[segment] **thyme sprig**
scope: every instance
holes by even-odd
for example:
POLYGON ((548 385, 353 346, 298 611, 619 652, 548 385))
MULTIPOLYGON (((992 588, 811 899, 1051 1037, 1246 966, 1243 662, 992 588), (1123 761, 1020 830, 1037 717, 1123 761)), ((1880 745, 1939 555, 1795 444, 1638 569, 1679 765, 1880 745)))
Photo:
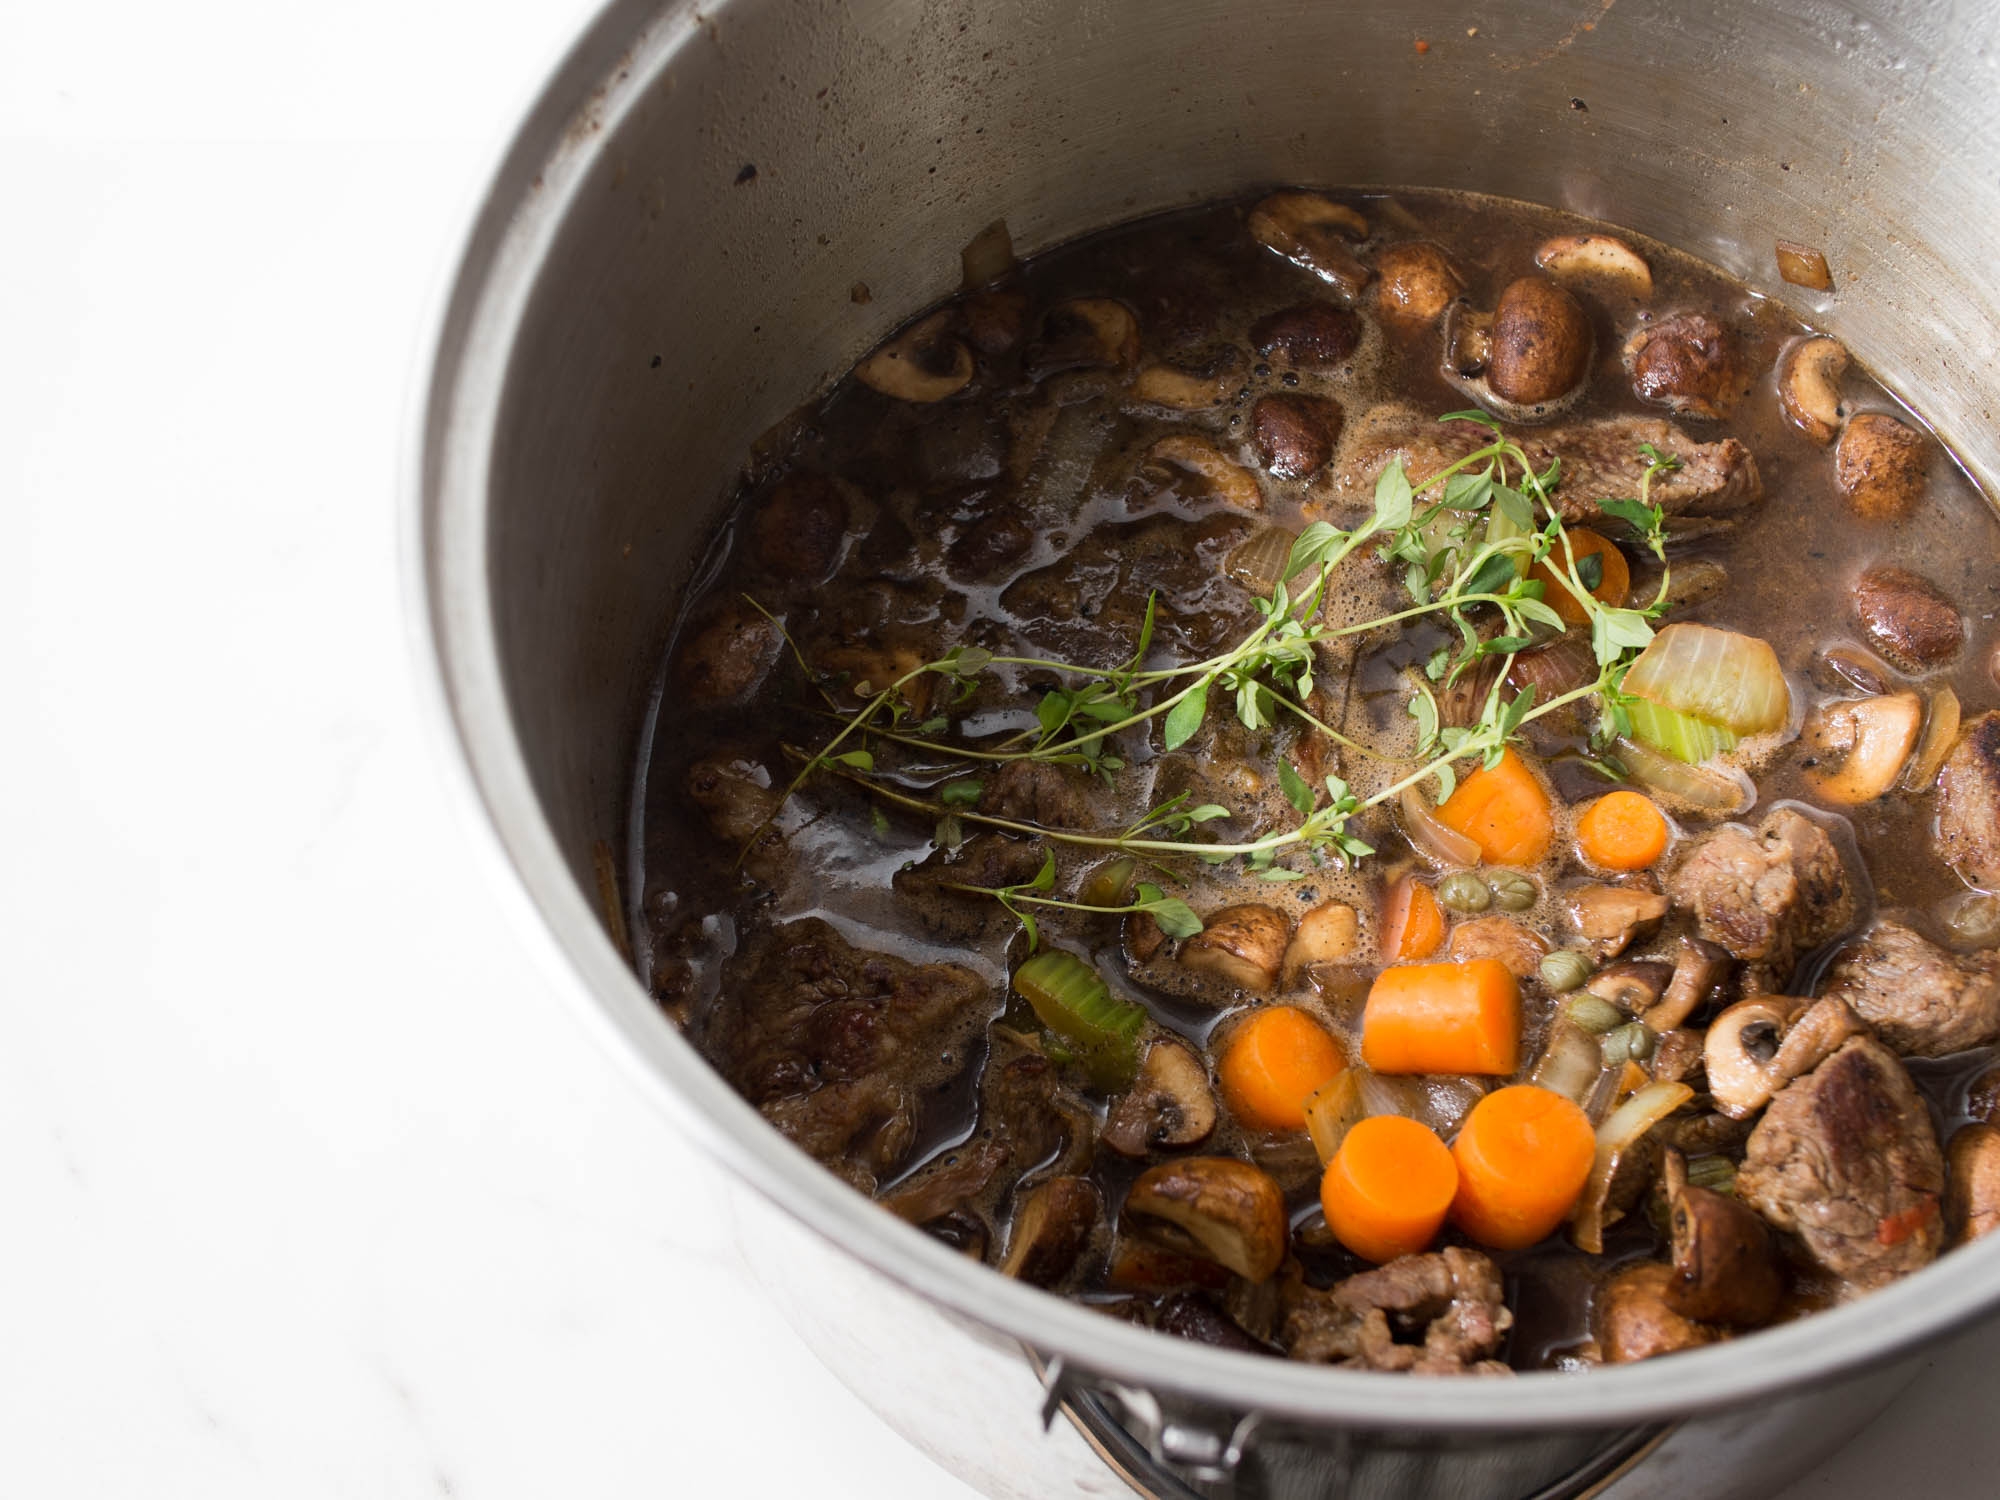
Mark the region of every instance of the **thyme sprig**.
POLYGON ((1083 912, 1099 916, 1132 913, 1150 914, 1169 937, 1186 938, 1202 932, 1204 924, 1183 899, 1166 895, 1158 885, 1142 881, 1135 884, 1132 901, 1122 904, 1097 904, 1057 899, 1046 894, 1054 888, 1057 867, 1053 852, 1047 852, 1035 876, 1027 881, 995 888, 941 881, 942 888, 993 897, 1019 921, 1025 933, 1030 954, 1037 950, 1039 939, 1038 924, 1028 906, 1083 912))
MULTIPOLYGON (((1621 682, 1669 599, 1669 567, 1651 604, 1636 608, 1598 601, 1603 560, 1577 552, 1553 494, 1562 479, 1559 459, 1538 472, 1526 452, 1484 412, 1455 412, 1440 420, 1481 424, 1491 439, 1414 485, 1400 457, 1378 475, 1371 515, 1349 531, 1316 521, 1294 540, 1283 576, 1256 604, 1261 620, 1230 649, 1196 662, 1150 666, 1158 600, 1151 597, 1131 656, 1112 670, 960 646, 880 687, 855 685, 864 702, 817 751, 785 747, 800 764, 779 805, 817 772, 857 783, 879 802, 937 819, 940 844, 956 844, 969 823, 1081 848, 1108 849, 1154 861, 1190 856, 1216 864, 1236 860, 1265 881, 1299 880, 1304 873, 1278 862, 1290 850, 1355 863, 1374 850, 1350 828, 1355 818, 1434 778, 1441 801, 1456 787, 1456 764, 1473 759, 1491 767, 1526 725, 1573 704, 1592 701, 1603 743, 1631 729, 1621 682), (1196 836, 1203 825, 1230 816, 1219 804, 1190 805, 1186 792, 1158 804, 1125 829, 1094 831, 1057 829, 977 810, 983 783, 963 777, 920 792, 878 776, 867 736, 974 764, 1040 761, 1083 768, 1109 781, 1125 766, 1114 739, 1159 719, 1162 748, 1174 751, 1198 734, 1218 697, 1244 728, 1255 731, 1288 714, 1346 747, 1392 760, 1336 731, 1309 711, 1320 645, 1429 616, 1438 616, 1456 635, 1426 663, 1408 707, 1418 731, 1414 769, 1363 798, 1336 774, 1315 785, 1281 760, 1279 783, 1300 821, 1253 839, 1225 843, 1196 836), (1037 703, 1034 726, 992 746, 947 741, 949 714, 911 724, 909 687, 929 674, 944 678, 964 704, 985 675, 1002 666, 1051 673, 1060 680, 1037 703), (1504 688, 1515 656, 1566 629, 1532 571, 1537 564, 1560 580, 1588 616, 1597 677, 1539 704, 1532 685, 1509 697, 1504 688), (1411 606, 1362 623, 1334 626, 1321 619, 1331 582, 1346 559, 1372 540, 1382 561, 1401 564, 1411 606), (1449 687, 1475 666, 1496 657, 1498 669, 1474 724, 1444 726, 1432 683, 1449 687)), ((958 886, 1002 901, 1036 937, 1030 907, 1093 911, 1146 911, 1182 926, 1195 919, 1184 903, 1146 884, 1126 907, 1096 907, 1055 898, 1052 853, 1032 881, 1001 887, 958 886)), ((1598 510, 1624 523, 1665 564, 1664 514, 1650 499, 1653 479, 1679 463, 1647 443, 1638 498, 1598 500, 1598 510)))

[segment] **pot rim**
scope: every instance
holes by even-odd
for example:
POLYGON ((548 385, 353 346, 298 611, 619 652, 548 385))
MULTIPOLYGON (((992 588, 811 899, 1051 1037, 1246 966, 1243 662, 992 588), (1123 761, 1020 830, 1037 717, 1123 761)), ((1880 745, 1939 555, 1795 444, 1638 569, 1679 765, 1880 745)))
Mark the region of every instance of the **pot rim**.
POLYGON ((1815 1385, 1961 1329, 2000 1301, 2000 1235, 1958 1250, 1931 1267, 1853 1303, 1722 1344, 1578 1377, 1531 1371, 1506 1380, 1449 1381, 1327 1368, 1213 1349, 1122 1323, 979 1266, 880 1209, 784 1139, 714 1071, 658 1009, 604 932, 545 819, 514 733, 491 608, 486 527, 490 447, 515 333, 571 194, 622 112, 703 24, 690 9, 642 0, 608 0, 533 94, 468 217, 449 282, 433 299, 425 367, 406 422, 402 509, 403 583, 423 722, 442 762, 449 798, 497 874, 494 882, 569 1008, 635 1080, 647 1098, 717 1160, 831 1244, 920 1296, 1097 1378, 1293 1419, 1401 1429, 1483 1431, 1622 1426, 1739 1405, 1763 1394, 1815 1385), (586 99, 603 130, 570 129, 586 99))

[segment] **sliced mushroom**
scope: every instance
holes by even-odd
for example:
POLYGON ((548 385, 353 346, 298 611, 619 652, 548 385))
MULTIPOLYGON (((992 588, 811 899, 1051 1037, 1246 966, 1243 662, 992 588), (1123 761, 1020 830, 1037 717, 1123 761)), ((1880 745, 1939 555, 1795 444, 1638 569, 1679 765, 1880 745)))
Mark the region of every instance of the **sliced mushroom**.
POLYGON ((1251 425, 1254 441, 1267 470, 1279 479, 1304 480, 1312 478, 1331 458, 1345 419, 1340 403, 1330 398, 1306 394, 1278 393, 1261 396, 1251 408, 1251 425))
POLYGON ((1054 1285, 1070 1272, 1089 1240, 1102 1207, 1098 1189, 1086 1178, 1060 1175, 1049 1179, 1032 1189, 1015 1213, 1005 1256, 1000 1266, 1002 1274, 1042 1288, 1054 1285))
POLYGON ((1447 326, 1447 374, 1471 395, 1503 417, 1520 422, 1540 421, 1554 415, 1580 396, 1587 382, 1593 345, 1591 326, 1580 304, 1565 289, 1542 277, 1519 277, 1503 290, 1488 322, 1477 313, 1456 308, 1447 326))
POLYGON ((1463 962, 1486 958, 1498 961, 1518 979, 1528 979, 1537 973, 1548 951, 1548 943, 1538 934, 1508 917, 1496 914, 1460 921, 1451 930, 1448 951, 1452 961, 1463 962))
POLYGON ((1612 1364, 1637 1361, 1717 1342, 1721 1332, 1685 1317, 1668 1306, 1667 1293, 1676 1275, 1672 1267, 1656 1262, 1643 1262, 1623 1268, 1598 1290, 1593 1309, 1594 1330, 1605 1361, 1612 1364))
POLYGON ((1852 418, 1841 433, 1835 452, 1835 480, 1857 514, 1868 521, 1906 518, 1924 497, 1931 454, 1926 437, 1893 417, 1880 413, 1865 413, 1852 418))
POLYGON ((1635 1018, 1643 1017, 1660 1003, 1673 977, 1673 966, 1662 959, 1625 960, 1608 966, 1589 979, 1585 987, 1588 992, 1617 1006, 1635 1018))
POLYGON ((1248 362, 1242 350, 1230 344, 1217 344, 1171 363, 1154 364, 1142 370, 1133 381, 1130 393, 1138 401, 1182 411, 1204 410, 1225 404, 1244 387, 1248 362))
POLYGON ((1372 273, 1353 254, 1346 241, 1362 239, 1368 232, 1367 222, 1357 211, 1316 194, 1301 192, 1279 192, 1259 202, 1247 217, 1248 229, 1260 243, 1324 280, 1350 301, 1359 295, 1372 273))
POLYGON ((1131 1230, 1172 1251, 1206 1257, 1255 1283, 1268 1279, 1283 1262, 1287 1246, 1287 1221, 1283 1194, 1274 1180, 1259 1168, 1234 1158, 1196 1157, 1152 1167, 1135 1181, 1125 1201, 1123 1217, 1131 1230))
POLYGON ((1914 674, 1941 667, 1957 656, 1965 640, 1965 619, 1959 609, 1937 584, 1907 568, 1883 565, 1865 570, 1856 581, 1854 595, 1856 614, 1871 640, 1897 665, 1914 674))
POLYGON ((1295 985, 1307 969, 1316 964, 1337 962, 1352 956, 1358 941, 1358 917, 1353 907, 1336 901, 1328 901, 1312 908, 1300 919, 1297 929, 1285 951, 1282 966, 1282 976, 1287 986, 1295 985))
POLYGON ((1842 414, 1839 384, 1849 362, 1848 352, 1838 340, 1822 336, 1805 339, 1790 346, 1780 358, 1777 377, 1780 406, 1789 420, 1815 442, 1824 445, 1832 443, 1840 429, 1842 414))
POLYGON ((1229 906, 1206 918, 1203 931, 1183 943, 1179 960, 1189 968, 1217 975, 1228 983, 1255 993, 1270 993, 1278 980, 1292 933, 1288 920, 1269 905, 1249 903, 1229 906))
POLYGON ((1625 241, 1599 232, 1555 236, 1541 243, 1535 254, 1536 264, 1562 283, 1594 281, 1607 284, 1643 301, 1652 295, 1653 281, 1647 261, 1625 241))
POLYGON ((1601 960, 1618 956, 1634 941, 1655 929, 1669 909, 1668 897, 1640 886, 1595 884, 1583 884, 1566 893, 1570 919, 1579 935, 1587 941, 1595 958, 1601 960))
POLYGON ((1806 782, 1820 798, 1844 806, 1854 806, 1875 800, 1893 788, 1917 740, 1923 718, 1923 702, 1916 693, 1907 691, 1887 695, 1817 704, 1805 718, 1800 737, 1814 759, 1803 774, 1806 782))
POLYGON ((1635 394, 1642 400, 1688 416, 1714 419, 1726 415, 1741 392, 1744 381, 1733 338, 1728 329, 1704 313, 1686 313, 1641 328, 1626 343, 1624 356, 1635 394))
POLYGON ((951 335, 956 310, 947 309, 923 318, 855 366, 855 376, 864 384, 886 396, 918 404, 937 402, 955 394, 970 384, 976 366, 969 346, 951 335))
POLYGON ((1122 368, 1137 359, 1139 344, 1137 317, 1123 303, 1107 298, 1081 298, 1057 303, 1044 315, 1039 336, 1024 354, 1024 370, 1035 381, 1061 370, 1084 368, 1122 368))
POLYGON ((1945 1220, 1952 1247, 1962 1245, 2000 1228, 2000 1128, 1982 1122, 1962 1126, 1951 1138, 1947 1150, 1948 1178, 1944 1203, 1945 1220))
POLYGON ((1228 458, 1212 443, 1205 439, 1186 434, 1173 434, 1156 441, 1147 451, 1147 459, 1194 475, 1205 482, 1217 499, 1239 510, 1257 512, 1263 509, 1263 493, 1253 472, 1228 458))
POLYGON ((1701 939, 1682 938, 1674 959, 1672 977, 1660 1002, 1639 1017, 1648 1027, 1663 1037, 1681 1027, 1705 1004, 1728 973, 1732 962, 1727 952, 1717 945, 1701 939))
POLYGON ((1464 285, 1442 248, 1429 242, 1415 241, 1385 247, 1375 255, 1376 272, 1380 279, 1376 295, 1379 309, 1388 316, 1423 323, 1434 322, 1463 290, 1464 285))
POLYGON ((1342 366, 1358 347, 1363 329, 1360 315, 1320 299, 1283 308, 1255 322, 1249 330, 1253 349, 1264 358, 1303 369, 1324 370, 1342 366))
POLYGON ((1110 1111, 1100 1140, 1120 1155, 1139 1158, 1155 1147, 1183 1147, 1197 1144, 1211 1133, 1217 1120, 1217 1109, 1205 1066, 1189 1046, 1163 1037, 1150 1046, 1132 1089, 1110 1111))
POLYGON ((1664 1173, 1669 1207, 1669 1229, 1674 1276, 1664 1286, 1663 1299, 1672 1312, 1698 1322, 1753 1328, 1767 1324, 1776 1313, 1784 1291, 1784 1280, 1772 1235, 1760 1215, 1736 1198, 1688 1183, 1683 1157, 1669 1150, 1664 1173))
POLYGON ((1660 1034, 1649 1067, 1650 1074, 1655 1081, 1686 1083, 1700 1091, 1705 1091, 1703 1077, 1705 1037, 1700 1031, 1677 1027, 1660 1034))
POLYGON ((1745 1119, 1759 1111, 1783 1085, 1813 1069, 1847 1039, 1867 1029, 1841 999, 1818 1000, 1795 1017, 1792 999, 1759 993, 1726 1008, 1709 1028, 1703 1054, 1711 1096, 1719 1110, 1733 1119, 1745 1119))

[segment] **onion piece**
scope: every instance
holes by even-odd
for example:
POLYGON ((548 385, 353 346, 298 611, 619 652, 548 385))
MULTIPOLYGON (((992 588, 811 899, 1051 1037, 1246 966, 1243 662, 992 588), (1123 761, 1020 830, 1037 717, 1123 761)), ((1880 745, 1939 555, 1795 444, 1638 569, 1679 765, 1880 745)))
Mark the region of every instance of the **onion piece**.
POLYGON ((1614 743, 1617 756, 1632 781, 1692 811, 1707 815, 1731 816, 1748 810, 1756 802, 1757 792, 1754 783, 1738 768, 1716 765, 1689 765, 1633 740, 1621 737, 1614 743))
POLYGON ((1723 727, 1742 736, 1780 729, 1790 717, 1790 691, 1774 649, 1761 639, 1700 624, 1682 622, 1663 627, 1634 663, 1621 684, 1626 692, 1723 727))
POLYGON ((1517 693, 1531 686, 1536 689, 1536 703, 1545 704, 1593 680, 1598 672, 1590 648, 1579 638, 1564 635, 1542 646, 1522 652, 1514 657, 1507 679, 1509 688, 1517 693))
POLYGON ((1923 735, 1904 775, 1902 786, 1912 792, 1926 792, 1935 782, 1943 762, 1957 741, 1962 719, 1961 702, 1949 686, 1938 689, 1932 696, 1923 735))
POLYGON ((1605 1067, 1598 1038, 1564 1015, 1556 1021, 1528 1081, 1558 1094, 1587 1109, 1597 1092, 1605 1067))
POLYGON ((1285 576, 1295 538, 1293 532, 1277 527, 1259 529, 1230 552, 1225 561, 1225 573, 1257 594, 1269 595, 1285 576))
POLYGON ((1603 1233, 1610 1189, 1623 1154, 1637 1144, 1650 1130, 1693 1098, 1694 1091, 1687 1084, 1661 1081, 1650 1084, 1636 1091, 1612 1112, 1597 1129, 1594 1165, 1572 1214, 1572 1238, 1578 1247, 1591 1254, 1603 1254, 1603 1233))
POLYGON ((1476 868, 1482 861, 1482 851, 1474 840, 1448 827, 1439 820, 1416 787, 1411 785, 1400 794, 1399 804, 1407 835, 1417 850, 1452 868, 1476 868))

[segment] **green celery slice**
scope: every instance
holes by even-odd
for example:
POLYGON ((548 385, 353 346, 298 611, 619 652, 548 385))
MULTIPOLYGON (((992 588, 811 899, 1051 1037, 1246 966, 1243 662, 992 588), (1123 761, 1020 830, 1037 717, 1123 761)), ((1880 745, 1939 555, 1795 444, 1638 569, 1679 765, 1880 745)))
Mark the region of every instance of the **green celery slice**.
POLYGON ((1068 951, 1050 948, 1025 961, 1013 974, 1013 987, 1026 999, 1042 1024, 1078 1052, 1095 1084, 1111 1090, 1128 1086, 1137 1069, 1137 1040, 1148 1019, 1142 1007, 1111 995, 1107 985, 1090 964, 1068 951))
POLYGON ((1734 747, 1740 738, 1727 728, 1642 698, 1633 698, 1629 703, 1633 737, 1688 764, 1698 764, 1734 747))

